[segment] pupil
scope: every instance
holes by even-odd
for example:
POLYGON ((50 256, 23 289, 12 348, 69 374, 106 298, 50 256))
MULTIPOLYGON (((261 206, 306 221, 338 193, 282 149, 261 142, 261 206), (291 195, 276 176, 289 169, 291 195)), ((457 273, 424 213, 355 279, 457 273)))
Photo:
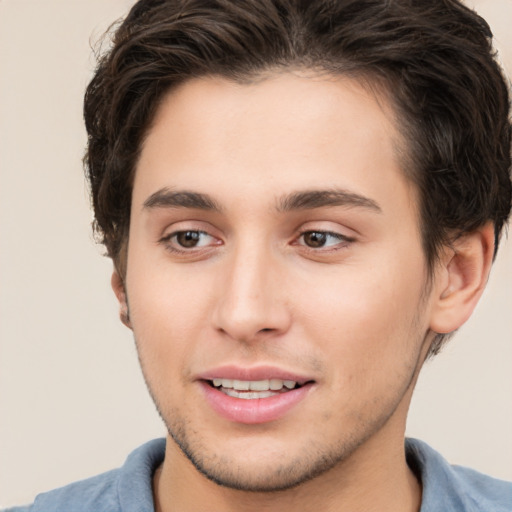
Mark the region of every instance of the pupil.
POLYGON ((326 234, 324 233, 314 232, 310 232, 305 234, 305 239, 306 245, 310 246, 311 247, 322 247, 326 242, 326 234))
POLYGON ((199 240, 199 233, 195 231, 185 231, 177 234, 177 240, 180 245, 184 247, 195 247, 199 240))

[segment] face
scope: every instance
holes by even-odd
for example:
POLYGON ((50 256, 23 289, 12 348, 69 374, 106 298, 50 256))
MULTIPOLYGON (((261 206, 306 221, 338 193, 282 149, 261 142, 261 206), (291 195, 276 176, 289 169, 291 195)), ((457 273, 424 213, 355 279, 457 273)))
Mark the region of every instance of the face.
POLYGON ((238 85, 216 77, 192 81, 171 92, 162 103, 143 147, 134 182, 127 264, 126 291, 131 323, 147 384, 173 440, 202 473, 222 485, 249 490, 269 490, 289 487, 349 462, 367 445, 394 436, 402 443, 405 415, 412 386, 423 357, 430 318, 425 261, 422 251, 415 191, 405 179, 396 153, 400 140, 386 102, 349 79, 283 73, 249 85, 238 85))

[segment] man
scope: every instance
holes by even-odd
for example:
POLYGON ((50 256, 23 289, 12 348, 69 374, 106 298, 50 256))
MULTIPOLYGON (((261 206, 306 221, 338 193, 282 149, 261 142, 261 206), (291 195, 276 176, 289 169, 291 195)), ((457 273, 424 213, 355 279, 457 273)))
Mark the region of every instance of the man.
POLYGON ((89 138, 86 159, 96 218, 96 228, 115 264, 111 283, 119 301, 122 321, 132 329, 146 382, 169 433, 167 440, 153 441, 134 452, 120 469, 40 496, 29 510, 154 510, 394 510, 512 510, 512 486, 466 469, 453 468, 424 443, 404 439, 405 422, 413 388, 422 365, 471 314, 482 293, 511 205, 509 100, 505 82, 492 56, 488 26, 475 14, 454 1, 223 1, 138 1, 116 33, 111 50, 103 57, 85 96, 85 116, 89 138))

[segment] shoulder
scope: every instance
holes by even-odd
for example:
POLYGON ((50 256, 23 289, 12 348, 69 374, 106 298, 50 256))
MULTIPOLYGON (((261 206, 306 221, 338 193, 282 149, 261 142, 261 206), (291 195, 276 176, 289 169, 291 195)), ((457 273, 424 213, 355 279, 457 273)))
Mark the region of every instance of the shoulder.
POLYGON ((32 505, 8 509, 3 512, 136 512, 153 511, 152 484, 153 473, 163 460, 165 451, 165 439, 157 439, 143 445, 130 454, 122 467, 85 480, 79 481, 46 493, 39 494, 32 505))
POLYGON ((466 467, 457 466, 453 466, 453 472, 460 487, 466 494, 475 506, 475 510, 480 510, 502 512, 512 512, 512 482, 505 481, 493 478, 466 467))
POLYGON ((99 512, 108 510, 114 512, 119 510, 116 488, 116 484, 120 470, 116 469, 91 478, 73 483, 51 491, 39 494, 36 498, 33 504, 19 507, 9 508, 0 512, 35 512, 39 511, 52 512, 63 512, 67 510, 72 510, 77 512, 97 510, 99 512))
POLYGON ((425 443, 412 439, 406 439, 406 450, 408 462, 412 469, 416 471, 422 482, 423 490, 423 495, 421 512, 431 512, 441 510, 449 510, 457 512, 512 512, 512 483, 490 477, 471 469, 459 466, 452 466, 437 452, 425 443))
POLYGON ((117 489, 117 483, 119 476, 120 470, 116 469, 94 477, 67 485, 67 486, 44 493, 38 495, 29 511, 34 512, 44 511, 47 512, 63 512, 66 510, 74 510, 77 512, 98 510, 96 511, 100 512, 108 510, 114 512, 120 510, 117 489))

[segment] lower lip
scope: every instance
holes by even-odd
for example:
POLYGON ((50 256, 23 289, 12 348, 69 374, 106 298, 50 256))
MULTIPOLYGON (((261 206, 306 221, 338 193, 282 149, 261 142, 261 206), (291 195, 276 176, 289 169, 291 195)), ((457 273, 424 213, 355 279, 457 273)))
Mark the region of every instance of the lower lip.
POLYGON ((208 402, 215 412, 226 419, 233 422, 248 424, 256 424, 274 421, 283 417, 290 410, 301 402, 313 387, 312 383, 303 385, 302 387, 298 388, 266 398, 256 399, 244 399, 228 396, 218 389, 213 387, 205 381, 201 381, 202 388, 208 402))

